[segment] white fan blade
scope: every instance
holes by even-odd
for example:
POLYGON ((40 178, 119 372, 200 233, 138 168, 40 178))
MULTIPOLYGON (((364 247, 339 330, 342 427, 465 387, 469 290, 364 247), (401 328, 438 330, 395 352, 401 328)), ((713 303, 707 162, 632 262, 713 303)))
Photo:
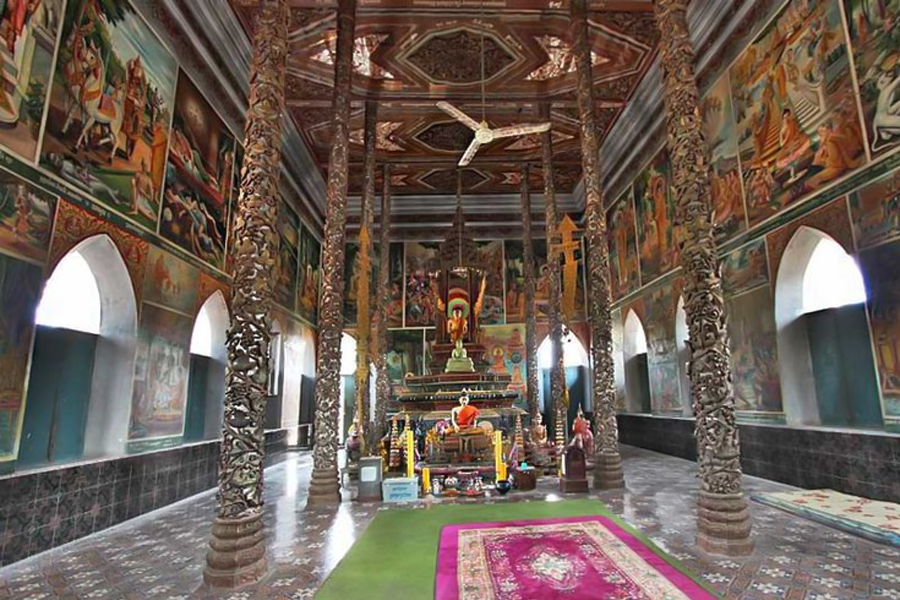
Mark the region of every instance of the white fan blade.
POLYGON ((448 102, 439 102, 435 105, 446 113, 473 130, 479 130, 479 123, 448 102))
POLYGON ((523 124, 499 128, 493 130, 493 135, 494 139, 504 138, 537 133, 542 133, 550 130, 552 124, 546 121, 545 123, 533 124, 523 124))
POLYGON ((460 166, 465 166, 469 164, 480 147, 480 142, 475 138, 471 143, 460 160, 458 164, 460 166))

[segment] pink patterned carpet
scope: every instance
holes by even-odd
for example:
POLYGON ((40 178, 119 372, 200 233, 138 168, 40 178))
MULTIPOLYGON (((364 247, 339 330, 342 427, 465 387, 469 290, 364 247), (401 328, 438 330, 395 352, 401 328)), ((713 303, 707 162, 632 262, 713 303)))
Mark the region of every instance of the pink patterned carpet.
POLYGON ((435 600, 598 600, 693 600, 717 598, 667 561, 659 553, 607 517, 598 516, 526 521, 514 521, 447 526, 441 532, 435 590, 435 600))

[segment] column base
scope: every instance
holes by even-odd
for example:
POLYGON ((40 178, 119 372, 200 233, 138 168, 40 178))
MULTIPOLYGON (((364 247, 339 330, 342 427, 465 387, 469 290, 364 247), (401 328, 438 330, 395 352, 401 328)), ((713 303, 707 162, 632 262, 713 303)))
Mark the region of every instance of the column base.
POLYGON ((232 519, 218 518, 214 521, 203 577, 206 584, 216 588, 237 588, 260 581, 267 572, 266 546, 263 531, 262 513, 258 512, 250 516, 232 519))
POLYGON ((593 482, 595 490, 604 490, 623 489, 625 486, 621 455, 617 452, 602 452, 595 455, 594 476, 593 482))
POLYGON ((701 491, 699 500, 697 545, 702 550, 708 553, 726 556, 749 556, 753 551, 754 545, 750 537, 751 525, 749 512, 746 501, 742 493, 732 494, 717 494, 701 491))
POLYGON ((341 502, 340 484, 338 478, 338 471, 336 467, 332 467, 324 469, 313 468, 312 477, 307 502, 307 506, 333 505, 341 502))

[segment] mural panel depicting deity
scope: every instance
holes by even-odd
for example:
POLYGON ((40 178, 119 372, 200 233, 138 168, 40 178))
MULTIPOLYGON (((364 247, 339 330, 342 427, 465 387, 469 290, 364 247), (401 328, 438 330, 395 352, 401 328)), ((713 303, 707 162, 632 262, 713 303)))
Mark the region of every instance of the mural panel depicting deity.
POLYGON ((900 237, 900 169, 891 174, 870 183, 853 193, 849 197, 854 232, 857 248, 861 249, 877 245, 900 237))
POLYGON ((769 280, 765 239, 758 239, 728 254, 723 260, 722 268, 723 286, 726 295, 734 295, 767 284, 769 280))
POLYGON ((435 259, 439 245, 435 243, 421 243, 411 242, 406 244, 405 251, 405 273, 406 283, 405 306, 405 326, 432 326, 435 322, 435 303, 432 288, 432 282, 429 273, 431 262, 435 259))
POLYGON ((728 239, 746 228, 745 212, 742 183, 738 157, 738 138, 731 94, 729 78, 727 72, 707 93, 701 102, 704 133, 711 151, 710 187, 716 228, 715 233, 718 240, 728 239))
POLYGON ((67 5, 50 96, 46 127, 41 150, 41 163, 71 185, 155 231, 165 171, 170 122, 175 100, 177 62, 128 2, 97 2, 93 0, 70 0, 67 5))
POLYGON ((197 292, 198 270, 186 262, 155 246, 149 246, 148 267, 145 271, 143 290, 143 300, 167 307, 187 315, 193 315, 197 302, 197 292))
POLYGON ((486 349, 485 359, 489 364, 488 372, 498 374, 508 374, 512 376, 511 389, 519 390, 524 394, 527 386, 526 349, 524 344, 525 336, 525 325, 507 325, 505 326, 496 326, 484 327, 482 331, 482 342, 486 349))
POLYGON ((224 268, 227 229, 234 185, 235 141, 215 112, 196 87, 182 71, 179 77, 174 117, 166 171, 166 184, 159 233, 218 269, 224 268))
POLYGON ((34 325, 34 316, 40 297, 42 281, 42 268, 0 254, 0 304, 3 308, 3 317, 0 321, 0 458, 5 458, 14 453, 19 429, 19 417, 22 406, 34 325))
POLYGON ((321 248, 320 244, 305 225, 301 224, 299 243, 299 272, 297 288, 298 295, 296 309, 301 316, 312 323, 316 323, 317 318, 319 287, 321 248))
POLYGON ((524 264, 524 254, 522 242, 517 240, 505 240, 504 257, 506 276, 506 310, 506 323, 523 323, 525 319, 524 264))
POLYGON ((900 271, 897 267, 900 262, 900 243, 892 242, 860 253, 859 258, 869 295, 868 305, 872 337, 882 390, 884 417, 900 423, 900 307, 900 271))
POLYGON ((5 2, 0 10, 0 62, 4 75, 4 85, 0 91, 0 145, 30 162, 36 160, 40 133, 51 76, 54 51, 62 22, 64 0, 25 0, 17 2, 5 2))
POLYGON ((668 153, 665 147, 637 178, 634 184, 640 262, 642 281, 646 283, 669 271, 678 264, 678 242, 674 225, 675 208, 669 182, 671 177, 668 153))
POLYGON ((47 255, 52 231, 56 205, 56 198, 11 173, 0 170, 0 248, 32 261, 43 262, 47 255))
POLYGON ((652 409, 654 413, 682 413, 682 405, 680 396, 678 366, 678 355, 675 337, 675 314, 681 286, 680 280, 657 287, 644 296, 645 318, 645 329, 648 353, 648 371, 652 409))
POLYGON ((190 341, 193 323, 190 318, 149 304, 143 304, 138 339, 129 439, 133 440, 181 435, 187 391, 190 341))
POLYGON ((728 332, 730 337, 731 357, 736 407, 740 411, 781 413, 783 411, 777 352, 776 326, 774 318, 774 301, 769 287, 760 287, 753 291, 730 298, 725 302, 728 316, 728 332))
POLYGON ((861 99, 868 134, 869 148, 874 158, 900 146, 900 36, 897 32, 897 16, 900 12, 900 0, 843 0, 849 29, 861 99))
POLYGON ((293 312, 297 286, 299 234, 300 220, 291 207, 282 200, 278 201, 278 216, 275 224, 279 235, 279 249, 276 259, 275 272, 277 276, 274 289, 275 301, 282 306, 293 312))
POLYGON ((744 52, 730 71, 748 213, 751 226, 776 213, 794 201, 859 166, 865 161, 864 142, 850 70, 849 54, 838 0, 824 0, 820 2, 789 2, 778 16, 744 52))
POLYGON ((390 299, 387 318, 389 327, 401 327, 404 313, 403 305, 404 295, 404 243, 390 243, 390 269, 389 273, 390 299))
POLYGON ((343 307, 344 323, 345 327, 355 327, 357 323, 357 291, 358 283, 357 268, 356 264, 358 259, 359 245, 355 242, 345 244, 344 279, 345 283, 344 302, 343 307))
POLYGON ((387 364, 390 381, 394 384, 402 384, 407 373, 411 373, 415 375, 420 375, 424 373, 424 337, 422 328, 413 330, 393 330, 388 332, 388 341, 387 364))
POLYGON ((503 265, 503 242, 498 240, 491 242, 480 242, 477 247, 486 267, 486 286, 482 309, 479 320, 482 325, 504 324, 503 265))
POLYGON ((609 233, 609 260, 611 275, 611 283, 613 299, 618 299, 640 287, 639 262, 637 251, 637 234, 633 190, 629 185, 628 190, 615 202, 607 214, 607 229, 609 233))

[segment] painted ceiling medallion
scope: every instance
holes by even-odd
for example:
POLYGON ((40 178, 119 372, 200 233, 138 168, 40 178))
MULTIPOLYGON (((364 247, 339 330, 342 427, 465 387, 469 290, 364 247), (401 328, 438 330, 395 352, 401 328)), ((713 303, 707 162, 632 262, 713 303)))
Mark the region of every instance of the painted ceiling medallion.
MULTIPOLYGON (((386 34, 377 34, 371 33, 356 38, 354 42, 354 52, 353 59, 354 71, 359 74, 374 79, 394 79, 394 74, 374 62, 372 56, 380 45, 390 37, 386 34)), ((311 56, 312 60, 329 66, 334 66, 334 57, 336 50, 336 38, 333 32, 320 44, 321 48, 311 56)))
MULTIPOLYGON (((551 35, 535 36, 535 39, 548 55, 548 61, 528 75, 526 79, 532 81, 544 81, 575 72, 575 62, 571 46, 561 38, 551 35)), ((592 51, 591 53, 593 66, 602 65, 610 60, 592 51)))
POLYGON ((470 129, 461 123, 456 121, 435 123, 414 137, 430 148, 443 152, 460 152, 465 150, 470 143, 472 134, 470 129))
MULTIPOLYGON (((428 37, 406 57, 407 61, 416 67, 435 83, 456 84, 471 84, 480 82, 482 78, 481 64, 482 32, 461 28, 435 34, 428 37)), ((491 79, 507 69, 516 61, 516 57, 489 33, 484 36, 484 75, 486 79, 491 79)))

